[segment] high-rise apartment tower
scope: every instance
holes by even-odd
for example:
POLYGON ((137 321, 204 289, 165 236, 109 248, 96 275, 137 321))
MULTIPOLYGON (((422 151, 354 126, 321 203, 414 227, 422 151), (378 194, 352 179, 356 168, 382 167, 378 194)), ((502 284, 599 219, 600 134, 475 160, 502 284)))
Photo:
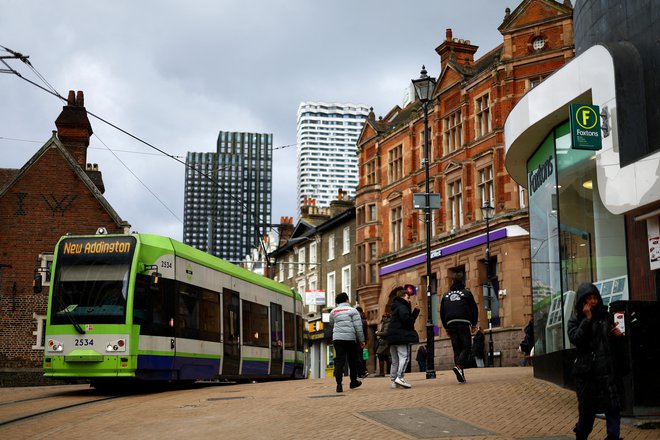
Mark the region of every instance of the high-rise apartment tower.
POLYGON ((366 105, 343 103, 315 102, 301 102, 297 114, 297 159, 298 173, 297 180, 298 216, 306 198, 316 199, 316 206, 329 206, 331 201, 337 198, 338 189, 345 191, 349 197, 355 197, 355 191, 358 181, 358 163, 356 143, 364 122, 370 110, 366 105))
POLYGON ((272 198, 272 134, 266 134, 220 131, 218 138, 216 152, 188 152, 186 162, 183 241, 187 244, 229 261, 236 262, 242 261, 260 241, 271 219, 272 198))

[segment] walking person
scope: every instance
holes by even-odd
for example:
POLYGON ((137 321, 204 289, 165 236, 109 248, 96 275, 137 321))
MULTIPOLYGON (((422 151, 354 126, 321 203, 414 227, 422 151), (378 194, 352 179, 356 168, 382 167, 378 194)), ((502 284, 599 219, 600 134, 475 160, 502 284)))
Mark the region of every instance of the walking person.
POLYGON ((620 432, 620 404, 618 391, 622 385, 620 379, 625 372, 624 362, 615 362, 623 358, 621 347, 623 342, 622 333, 614 323, 613 317, 604 305, 598 289, 592 283, 583 283, 576 289, 575 314, 568 320, 568 335, 570 342, 576 346, 577 353, 573 368, 573 373, 575 377, 579 416, 574 430, 577 440, 586 440, 592 430, 596 414, 604 413, 606 418, 607 440, 619 440, 620 432))
POLYGON ((390 367, 391 363, 389 345, 387 340, 390 318, 390 314, 389 312, 382 315, 380 328, 376 331, 377 343, 376 353, 379 364, 379 377, 384 377, 385 375, 390 373, 390 367))
POLYGON ((347 362, 349 369, 350 382, 349 387, 352 389, 359 387, 362 383, 358 379, 358 361, 357 357, 358 347, 364 348, 365 344, 365 338, 363 332, 361 319, 358 311, 350 305, 348 295, 344 292, 336 295, 335 302, 337 305, 330 313, 329 321, 333 328, 333 343, 335 354, 334 370, 337 385, 336 392, 343 392, 342 380, 344 372, 344 367, 347 362))
POLYGON ((411 344, 419 342, 419 337, 414 328, 414 323, 420 312, 418 305, 413 308, 410 302, 410 295, 403 287, 399 286, 394 289, 390 294, 395 296, 391 306, 391 314, 387 338, 390 348, 391 362, 392 360, 390 375, 392 388, 400 387, 411 388, 410 384, 406 382, 404 378, 407 367, 411 357, 411 344))
POLYGON ((523 355, 521 366, 526 366, 530 363, 531 353, 534 346, 534 330, 533 319, 530 320, 524 329, 524 337, 521 341, 519 345, 519 350, 523 355))
POLYGON ((476 326, 478 318, 478 309, 472 293, 464 287, 463 274, 459 273, 454 275, 453 283, 449 291, 442 296, 440 312, 441 321, 444 328, 450 337, 454 356, 454 365, 453 370, 459 383, 466 383, 464 368, 469 360, 471 349, 471 328, 476 326))
POLYGON ((485 340, 484 333, 478 325, 474 329, 474 333, 472 339, 472 343, 471 354, 474 359, 476 367, 480 368, 484 368, 484 360, 485 340))
POLYGON ((416 358, 420 372, 425 372, 427 368, 427 350, 425 345, 420 345, 417 351, 416 358))

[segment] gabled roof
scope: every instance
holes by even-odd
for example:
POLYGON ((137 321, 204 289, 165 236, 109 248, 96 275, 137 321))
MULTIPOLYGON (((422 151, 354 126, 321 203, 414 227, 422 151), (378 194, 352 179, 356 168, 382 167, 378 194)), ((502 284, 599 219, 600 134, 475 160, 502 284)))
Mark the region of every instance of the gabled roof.
POLYGON ((520 28, 527 27, 535 23, 544 22, 551 20, 555 17, 560 17, 568 15, 572 15, 573 9, 570 0, 564 0, 562 4, 554 0, 523 0, 512 13, 507 7, 505 18, 498 29, 502 34, 510 32, 520 28))
POLYGON ((20 170, 9 170, 15 173, 5 172, 0 173, 0 197, 4 196, 21 178, 29 169, 36 165, 45 153, 50 149, 56 149, 60 153, 76 175, 85 185, 117 225, 121 227, 130 227, 130 224, 122 219, 105 198, 91 179, 68 150, 57 137, 54 131, 51 137, 25 164, 20 170), (3 185, 2 174, 8 175, 13 174, 3 185))
POLYGON ((499 61, 503 48, 503 44, 501 44, 475 61, 475 64, 471 66, 464 65, 459 63, 450 57, 437 82, 438 86, 435 93, 439 93, 445 88, 442 83, 452 70, 455 72, 461 77, 459 82, 468 81, 472 78, 481 74, 481 73, 490 69, 499 61))

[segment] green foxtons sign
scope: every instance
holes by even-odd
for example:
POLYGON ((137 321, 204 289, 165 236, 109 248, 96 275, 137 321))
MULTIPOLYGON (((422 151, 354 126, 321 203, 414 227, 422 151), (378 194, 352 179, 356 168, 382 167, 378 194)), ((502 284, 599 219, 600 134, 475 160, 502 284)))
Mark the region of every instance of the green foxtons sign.
POLYGON ((570 104, 570 124, 572 140, 572 146, 575 149, 588 150, 600 150, 602 147, 599 107, 595 105, 581 104, 570 104))

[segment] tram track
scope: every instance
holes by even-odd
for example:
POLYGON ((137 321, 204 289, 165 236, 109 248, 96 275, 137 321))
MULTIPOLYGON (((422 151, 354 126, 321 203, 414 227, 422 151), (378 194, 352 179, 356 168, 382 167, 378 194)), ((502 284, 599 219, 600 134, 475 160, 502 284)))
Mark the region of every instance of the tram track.
POLYGON ((66 400, 71 400, 71 396, 60 396, 38 397, 5 402, 1 404, 3 409, 1 413, 7 416, 0 418, 0 428, 9 426, 16 423, 44 416, 53 414, 71 409, 94 404, 123 397, 123 395, 117 395, 115 396, 106 396, 78 401, 68 402, 66 400))

